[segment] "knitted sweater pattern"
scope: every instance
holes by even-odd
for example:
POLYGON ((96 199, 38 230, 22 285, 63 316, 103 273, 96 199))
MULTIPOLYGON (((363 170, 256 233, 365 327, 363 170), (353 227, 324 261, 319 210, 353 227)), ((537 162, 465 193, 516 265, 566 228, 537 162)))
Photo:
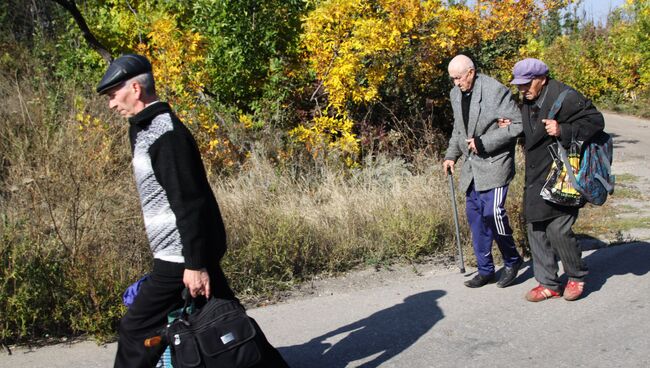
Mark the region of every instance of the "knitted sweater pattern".
POLYGON ((177 263, 183 263, 182 246, 180 234, 177 225, 176 217, 172 209, 165 190, 156 178, 149 151, 151 146, 164 134, 173 130, 173 124, 169 113, 163 113, 155 117, 147 128, 137 133, 132 161, 136 184, 140 199, 146 232, 154 258, 177 263))

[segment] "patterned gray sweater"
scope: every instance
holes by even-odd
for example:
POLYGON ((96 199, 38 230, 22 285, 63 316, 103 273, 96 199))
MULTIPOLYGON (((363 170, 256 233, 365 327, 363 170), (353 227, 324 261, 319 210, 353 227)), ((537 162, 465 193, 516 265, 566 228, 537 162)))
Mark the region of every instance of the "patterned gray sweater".
POLYGON ((158 102, 149 106, 130 119, 130 134, 133 156, 133 166, 136 183, 139 194, 147 236, 154 258, 170 262, 185 263, 186 269, 198 269, 218 264, 226 249, 226 239, 224 227, 216 200, 208 183, 198 148, 190 132, 173 113, 167 103, 158 102))

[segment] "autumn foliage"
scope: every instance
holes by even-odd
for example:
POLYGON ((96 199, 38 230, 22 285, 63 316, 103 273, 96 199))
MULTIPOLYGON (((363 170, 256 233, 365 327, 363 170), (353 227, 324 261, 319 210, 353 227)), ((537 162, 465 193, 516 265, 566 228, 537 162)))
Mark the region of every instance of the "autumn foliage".
MULTIPOLYGON (((160 4, 148 1, 88 0, 81 9, 93 31, 116 55, 125 52, 141 52, 152 59, 161 97, 172 103, 182 120, 193 128, 203 152, 215 170, 231 172, 244 163, 261 131, 280 137, 284 144, 274 140, 272 149, 276 157, 289 157, 301 150, 314 158, 336 156, 352 167, 372 150, 365 142, 376 142, 392 130, 409 130, 408 134, 401 134, 399 145, 412 145, 402 140, 424 135, 423 129, 445 132, 449 124, 449 107, 447 103, 446 63, 457 53, 466 53, 474 59, 481 71, 507 82, 512 65, 522 57, 535 56, 546 60, 555 75, 594 99, 604 97, 635 101, 648 88, 647 49, 635 48, 647 32, 647 1, 629 1, 625 11, 604 33, 587 27, 581 33, 565 31, 550 44, 540 41, 540 31, 549 18, 572 4, 572 0, 481 0, 471 7, 439 0, 356 0, 243 2, 202 0, 191 3, 171 1, 160 4)), ((88 59, 88 49, 63 50, 88 59)), ((64 37, 78 37, 73 24, 69 23, 64 37)), ((103 69, 95 61, 91 66, 96 76, 103 69)), ((431 152, 438 147, 425 147, 431 152)))
MULTIPOLYGON (((415 91, 407 98, 422 105, 428 93, 439 96, 445 95, 449 85, 435 83, 446 75, 446 62, 460 51, 478 55, 482 46, 504 40, 515 45, 522 45, 535 30, 546 8, 532 0, 480 1, 474 9, 463 6, 450 6, 441 1, 395 0, 366 1, 360 0, 335 0, 322 2, 304 18, 304 32, 301 40, 308 61, 322 87, 323 108, 318 111, 313 122, 304 122, 309 128, 297 128, 301 132, 309 130, 311 134, 300 134, 297 139, 311 146, 315 136, 341 134, 345 137, 353 137, 353 125, 344 123, 359 109, 368 110, 386 100, 395 99, 397 91, 409 89, 415 91)), ((359 151, 348 138, 338 148, 350 153, 359 151)), ((503 61, 514 56, 505 52, 499 58, 498 67, 507 68, 512 65, 503 61)), ((433 104, 443 106, 445 98, 439 97, 433 104)), ((383 123, 380 118, 375 124, 383 123)), ((446 122, 434 121, 440 125, 446 122)), ((397 119, 407 119, 405 115, 397 119)))
POLYGON ((643 104, 642 100, 647 100, 650 89, 650 40, 648 35, 650 30, 650 2, 646 0, 638 1, 628 0, 624 6, 609 16, 606 29, 588 22, 580 28, 559 36, 549 44, 532 39, 521 51, 522 56, 538 57, 546 61, 555 77, 577 88, 587 96, 597 101, 605 103, 612 109, 621 104, 632 103, 643 104))

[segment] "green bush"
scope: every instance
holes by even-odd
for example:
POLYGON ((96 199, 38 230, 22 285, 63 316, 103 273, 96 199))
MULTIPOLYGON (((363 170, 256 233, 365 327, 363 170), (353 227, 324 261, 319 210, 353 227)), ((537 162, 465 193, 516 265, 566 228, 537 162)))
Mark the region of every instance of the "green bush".
POLYGON ((65 261, 52 245, 31 243, 29 239, 24 236, 24 223, 10 223, 4 215, 0 232, 1 237, 0 250, 0 308, 3 312, 0 316, 0 341, 13 341, 28 337, 34 337, 43 336, 47 334, 56 335, 68 334, 72 331, 66 327, 67 321, 66 304, 68 297, 65 287, 65 261))
POLYGON ((553 38, 551 43, 540 43, 536 40, 531 39, 528 46, 524 51, 526 55, 541 58, 548 64, 553 77, 575 88, 589 98, 607 108, 639 115, 647 115, 650 92, 650 42, 647 31, 650 23, 650 4, 645 0, 630 2, 609 15, 606 26, 600 26, 584 20, 569 21, 564 35, 553 38))

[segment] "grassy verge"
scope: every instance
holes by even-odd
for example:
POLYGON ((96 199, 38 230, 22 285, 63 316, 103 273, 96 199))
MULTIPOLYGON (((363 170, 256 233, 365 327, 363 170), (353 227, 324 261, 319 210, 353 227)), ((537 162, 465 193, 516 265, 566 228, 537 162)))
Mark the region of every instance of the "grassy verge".
MULTIPOLYGON (((454 242, 449 193, 437 162, 431 162, 427 171, 418 175, 412 175, 404 161, 381 158, 366 162, 363 168, 344 173, 324 168, 317 174, 296 178, 276 169, 262 159, 254 157, 246 174, 216 183, 218 198, 221 204, 230 237, 230 252, 226 258, 225 267, 236 289, 246 294, 265 293, 300 282, 311 275, 344 271, 363 265, 379 265, 400 260, 411 262, 432 254, 452 251, 454 242)), ((463 239, 469 239, 467 229, 463 227, 463 239)), ((463 199, 457 198, 459 205, 463 199)))
POLYGON ((616 177, 617 182, 614 194, 608 200, 603 206, 595 206, 588 204, 582 209, 575 227, 576 232, 597 236, 607 239, 613 239, 620 242, 623 232, 636 228, 650 228, 650 216, 639 212, 639 206, 648 203, 646 195, 633 184, 641 179, 633 174, 621 174, 616 177))
POLYGON ((598 106, 602 109, 618 113, 646 118, 650 118, 650 104, 648 103, 650 100, 650 96, 645 95, 633 101, 617 100, 602 100, 598 101, 598 106))

